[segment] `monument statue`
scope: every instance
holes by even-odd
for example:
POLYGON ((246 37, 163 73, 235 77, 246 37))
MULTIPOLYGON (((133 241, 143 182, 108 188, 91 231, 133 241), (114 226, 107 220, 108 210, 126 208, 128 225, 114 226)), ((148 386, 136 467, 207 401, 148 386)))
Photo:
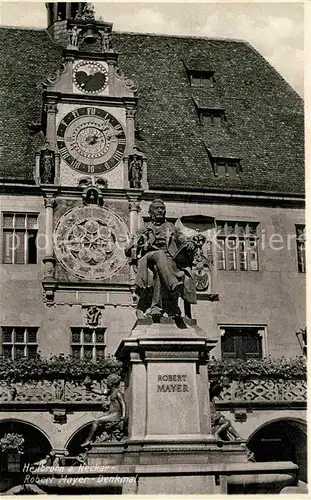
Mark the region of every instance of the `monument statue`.
POLYGON ((121 376, 114 374, 110 374, 105 380, 105 387, 104 391, 94 389, 88 386, 88 389, 95 394, 103 395, 105 398, 103 404, 103 416, 93 422, 87 440, 82 445, 82 447, 87 447, 93 442, 100 429, 103 431, 99 438, 101 443, 110 440, 114 437, 119 441, 124 437, 125 431, 124 433, 126 414, 126 405, 123 394, 120 389, 121 376))
POLYGON ((143 167, 143 162, 142 157, 137 155, 138 154, 133 154, 129 159, 129 177, 130 187, 133 188, 141 188, 142 175, 143 167))
POLYGON ((232 425, 231 421, 229 420, 222 414, 216 410, 215 398, 219 396, 226 385, 226 381, 222 378, 220 379, 211 381, 209 390, 210 396, 211 415, 212 431, 213 435, 218 439, 224 441, 244 441, 239 435, 232 425))
POLYGON ((41 151, 40 160, 40 175, 41 183, 46 184, 53 184, 55 175, 55 158, 54 151, 50 149, 48 143, 47 143, 46 147, 41 151))
POLYGON ((135 234, 125 250, 126 256, 130 258, 136 272, 136 283, 139 299, 137 309, 147 316, 151 316, 154 322, 158 322, 164 313, 173 318, 180 317, 181 313, 177 303, 180 295, 188 304, 196 303, 196 291, 191 269, 196 244, 192 237, 188 238, 178 227, 166 220, 166 208, 163 200, 155 199, 149 207, 150 221, 145 226, 143 230, 135 234))

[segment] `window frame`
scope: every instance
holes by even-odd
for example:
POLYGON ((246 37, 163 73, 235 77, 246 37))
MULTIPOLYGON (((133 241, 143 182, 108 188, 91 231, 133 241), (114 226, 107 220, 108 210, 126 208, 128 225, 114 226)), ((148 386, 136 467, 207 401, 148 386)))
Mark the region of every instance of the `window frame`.
POLYGON ((12 211, 4 210, 1 215, 1 232, 3 239, 3 243, 1 246, 1 264, 8 265, 38 265, 38 254, 37 239, 39 228, 39 212, 27 211, 12 211), (16 233, 22 233, 24 241, 23 246, 23 262, 16 262, 17 258, 17 253, 18 247, 12 248, 9 256, 13 262, 6 262, 6 239, 5 234, 12 234, 14 239, 16 233), (29 256, 30 254, 29 249, 31 240, 35 241, 35 262, 29 262, 29 256), (16 227, 16 218, 23 216, 24 218, 24 227, 16 227), (5 221, 5 217, 12 217, 12 227, 6 227, 5 221), (37 219, 33 227, 29 227, 28 219, 32 217, 37 219))
MULTIPOLYGON (((230 324, 222 325, 224 324, 219 325, 220 339, 219 345, 219 349, 220 359, 226 360, 227 359, 240 359, 244 360, 253 359, 262 359, 268 356, 267 331, 267 325, 249 324, 230 324), (254 330, 257 334, 261 341, 261 357, 252 356, 246 357, 246 356, 241 358, 233 356, 224 356, 222 350, 222 342, 221 340, 224 336, 229 330, 254 330)), ((241 338, 243 335, 241 332, 241 338)))
POLYGON ((190 86, 194 88, 213 88, 215 85, 215 78, 214 76, 215 72, 210 70, 190 70, 189 72, 189 76, 190 86))
POLYGON ((39 327, 35 326, 8 326, 0 326, 0 355, 8 359, 16 360, 24 358, 29 359, 35 358, 38 353, 38 333, 39 327), (23 341, 17 341, 17 329, 24 329, 24 336, 23 341), (35 342, 28 340, 29 331, 27 331, 31 329, 35 330, 36 338, 35 342), (4 329, 11 329, 10 341, 4 341, 4 329), (17 350, 16 347, 23 347, 24 352, 23 356, 20 357, 16 355, 17 350), (5 356, 3 352, 3 347, 11 348, 11 356, 5 356), (33 356, 29 356, 30 347, 35 347, 35 352, 33 356))
POLYGON ((106 342, 106 337, 107 327, 92 327, 84 326, 82 327, 71 327, 70 330, 71 335, 70 344, 71 356, 76 357, 73 351, 79 352, 79 356, 77 356, 78 359, 91 359, 95 361, 99 359, 105 358, 107 345, 106 342), (96 333, 101 333, 104 337, 104 342, 96 342, 96 333), (92 333, 92 342, 86 342, 85 340, 85 333, 92 333), (79 342, 73 342, 73 333, 79 333, 79 342), (105 354, 102 356, 98 356, 98 348, 101 348, 105 354), (92 355, 90 358, 84 355, 88 351, 92 351, 92 355), (91 349, 86 349, 86 347, 91 347, 91 349))
POLYGON ((259 241, 258 230, 259 222, 251 221, 238 221, 216 220, 216 232, 217 254, 217 271, 254 272, 259 272, 259 241), (244 242, 244 259, 241 259, 241 243, 244 242), (256 258, 252 260, 251 256, 254 250, 251 250, 252 245, 256 252, 256 258), (224 233, 220 234, 218 230, 222 225, 224 228, 224 233), (230 249, 229 241, 234 241, 234 245, 230 249), (256 262, 256 269, 252 269, 252 262, 256 262), (228 232, 228 227, 234 227, 234 231, 228 232), (245 231, 240 233, 238 230, 244 226, 245 231), (245 267, 241 268, 241 262, 245 261, 245 267), (251 226, 255 228, 255 233, 250 230, 251 226), (230 262, 234 262, 234 266, 229 266, 230 262), (251 242, 256 242, 254 246, 249 243, 251 242), (220 263, 223 263, 223 267, 220 267, 220 263), (220 249, 222 257, 220 259, 220 249), (233 259, 229 259, 232 254, 233 259))
POLYGON ((213 169, 215 177, 223 178, 224 177, 230 177, 239 176, 242 170, 241 168, 240 159, 236 159, 222 158, 218 157, 220 158, 213 158, 212 163, 213 165, 213 169), (219 171, 220 166, 224 167, 225 174, 224 172, 224 175, 223 173, 219 171), (230 174, 230 170, 228 169, 234 169, 234 174, 230 174), (220 164, 222 163, 223 165, 220 164))

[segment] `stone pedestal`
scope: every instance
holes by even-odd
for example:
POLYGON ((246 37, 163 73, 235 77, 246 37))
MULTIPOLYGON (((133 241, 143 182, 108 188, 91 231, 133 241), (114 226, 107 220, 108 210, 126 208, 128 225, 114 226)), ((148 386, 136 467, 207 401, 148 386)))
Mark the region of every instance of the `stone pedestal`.
POLYGON ((290 462, 251 463, 247 461, 247 451, 244 443, 219 441, 211 433, 210 407, 208 385, 207 359, 209 350, 214 347, 215 341, 198 328, 194 320, 178 326, 170 320, 162 319, 158 325, 145 320, 139 320, 130 337, 123 340, 115 355, 124 361, 127 369, 126 396, 128 411, 128 437, 119 442, 111 441, 100 444, 95 442, 87 453, 85 465, 63 467, 47 474, 46 470, 41 471, 40 467, 32 472, 39 487, 47 493, 88 494, 92 493, 155 494, 206 494, 235 493, 279 493, 284 486, 296 485, 298 466, 290 462))
POLYGON ((207 368, 208 354, 217 341, 208 337, 196 324, 194 320, 181 321, 178 327, 172 319, 162 318, 160 323, 154 323, 145 319, 138 321, 130 337, 122 341, 115 355, 124 362, 128 371, 126 386, 126 399, 129 410, 129 433, 123 460, 124 465, 160 466, 164 465, 170 469, 164 476, 158 477, 147 475, 140 481, 141 493, 190 493, 219 492, 219 486, 212 475, 204 475, 199 478, 195 476, 198 465, 232 461, 247 462, 245 445, 238 443, 221 443, 212 435, 211 428, 208 374, 207 368), (181 476, 177 471, 176 466, 185 464, 190 467, 188 473, 181 476))
MULTIPOLYGON (((230 484, 230 478, 234 476, 233 484, 248 485, 248 488, 265 483, 265 470, 261 465, 248 462, 246 445, 238 441, 222 442, 215 438, 211 431, 211 424, 207 362, 209 352, 217 342, 200 329, 194 320, 186 320, 177 325, 170 319, 162 318, 160 323, 154 323, 150 320, 143 319, 138 321, 130 336, 122 341, 115 355, 124 362, 127 369, 127 375, 125 395, 129 412, 128 428, 129 432, 121 459, 122 467, 134 467, 138 474, 137 485, 137 493, 148 494, 185 494, 227 493, 230 484), (238 464, 238 472, 234 471, 238 464)), ((267 482, 273 482, 273 478, 279 480, 281 475, 283 485, 291 483, 295 474, 293 464, 286 464, 286 474, 283 465, 273 471, 267 482)))
POLYGON ((207 339, 192 320, 192 324, 183 323, 180 328, 170 319, 162 319, 160 324, 154 324, 146 320, 139 320, 130 337, 123 340, 117 351, 116 356, 124 361, 128 369, 128 378, 126 392, 127 404, 130 409, 129 418, 129 446, 138 444, 155 446, 172 445, 198 445, 203 446, 207 443, 215 441, 211 433, 211 426, 209 417, 208 378, 206 363, 209 350, 215 346, 216 341, 212 339, 207 339))

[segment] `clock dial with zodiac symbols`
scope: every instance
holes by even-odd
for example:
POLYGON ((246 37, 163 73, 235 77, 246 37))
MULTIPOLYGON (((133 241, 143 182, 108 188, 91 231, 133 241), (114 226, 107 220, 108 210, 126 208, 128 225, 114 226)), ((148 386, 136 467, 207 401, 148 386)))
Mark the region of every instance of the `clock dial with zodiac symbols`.
POLYGON ((62 158, 70 167, 82 173, 103 173, 111 170, 119 164, 123 157, 126 145, 126 140, 124 131, 118 120, 112 115, 103 109, 90 106, 75 109, 68 113, 61 121, 57 130, 57 144, 62 158))
POLYGON ((80 61, 75 67, 73 75, 73 79, 75 84, 77 88, 85 93, 90 94, 95 94, 105 89, 107 85, 108 81, 108 73, 105 67, 100 63, 96 61, 80 61))
POLYGON ((95 206, 80 206, 66 212, 57 222, 53 236, 54 240, 54 247, 57 260, 68 272, 83 279, 92 280, 107 278, 112 276, 116 273, 125 265, 127 260, 124 251, 125 246, 129 240, 129 235, 127 227, 125 223, 118 214, 106 208, 95 206))

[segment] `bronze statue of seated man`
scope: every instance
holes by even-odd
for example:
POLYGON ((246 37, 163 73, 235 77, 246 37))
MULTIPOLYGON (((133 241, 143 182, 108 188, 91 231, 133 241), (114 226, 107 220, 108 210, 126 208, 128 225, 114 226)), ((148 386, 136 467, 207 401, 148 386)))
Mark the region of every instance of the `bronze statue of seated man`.
POLYGON ((181 296, 188 304, 196 303, 196 294, 195 285, 191 271, 193 256, 196 247, 195 242, 190 239, 179 229, 173 224, 166 220, 166 207, 162 200, 157 199, 149 206, 150 221, 145 225, 144 229, 135 235, 125 250, 126 255, 131 258, 131 264, 135 266, 137 291, 139 298, 138 309, 151 317, 156 321, 166 312, 168 316, 175 317, 180 316, 180 311, 178 307, 178 297, 181 296))

